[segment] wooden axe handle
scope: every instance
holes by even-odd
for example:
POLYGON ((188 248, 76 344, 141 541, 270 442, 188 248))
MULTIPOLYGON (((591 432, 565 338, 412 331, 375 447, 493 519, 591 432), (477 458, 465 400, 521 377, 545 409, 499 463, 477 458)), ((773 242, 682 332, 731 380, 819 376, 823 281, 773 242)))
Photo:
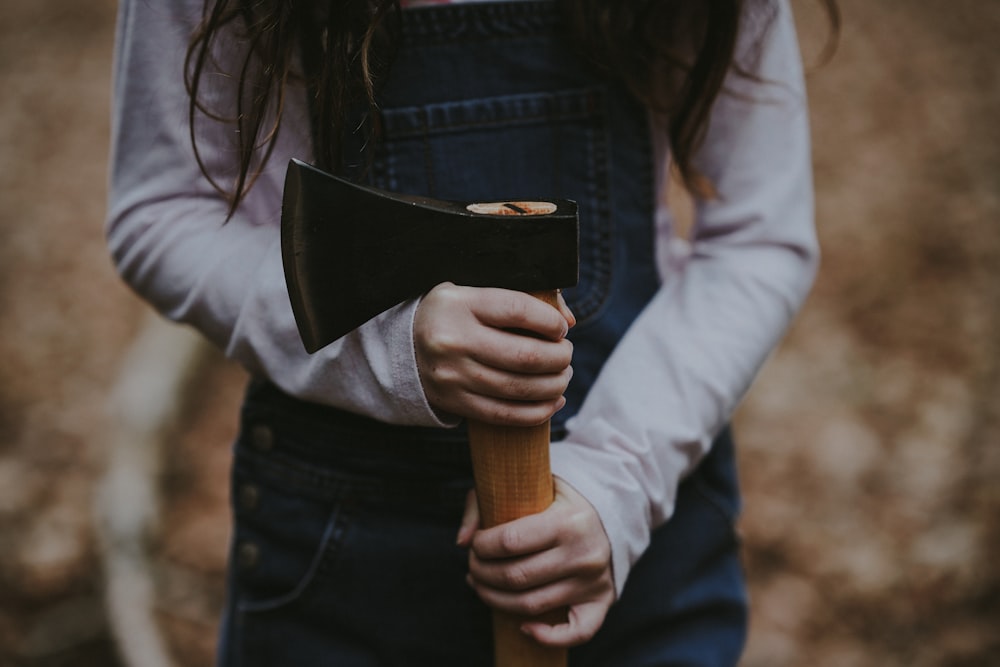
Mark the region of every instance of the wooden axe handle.
MULTIPOLYGON (((468 425, 474 476, 482 527, 489 528, 545 509, 554 501, 554 485, 549 462, 549 422, 533 427, 499 426, 471 420, 468 425)), ((523 619, 495 611, 493 617, 496 667, 565 667, 567 663, 566 650, 542 646, 519 630, 523 619)), ((532 294, 553 306, 557 304, 558 294, 554 291, 532 294)), ((562 622, 566 617, 564 612, 553 617, 552 622, 562 622)))

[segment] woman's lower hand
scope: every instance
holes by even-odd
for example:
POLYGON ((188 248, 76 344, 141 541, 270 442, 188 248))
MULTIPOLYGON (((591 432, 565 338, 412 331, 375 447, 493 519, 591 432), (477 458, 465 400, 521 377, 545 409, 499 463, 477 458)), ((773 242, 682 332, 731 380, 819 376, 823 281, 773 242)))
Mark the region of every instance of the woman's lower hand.
POLYGON ((559 647, 570 647, 586 642, 598 631, 615 597, 610 544, 597 513, 587 500, 562 480, 555 478, 556 497, 552 505, 545 511, 488 529, 478 530, 479 519, 474 492, 470 494, 458 539, 458 544, 470 547, 469 566, 469 582, 481 599, 491 607, 525 618, 521 630, 542 644, 559 647), (553 611, 567 609, 566 622, 556 624, 534 619, 553 611))
POLYGON ((545 422, 565 404, 563 396, 571 376, 572 345, 565 337, 575 320, 560 296, 558 307, 553 307, 525 293, 501 289, 463 287, 443 282, 424 296, 417 310, 414 323, 414 342, 420 378, 430 405, 441 412, 498 425, 529 426, 545 422))

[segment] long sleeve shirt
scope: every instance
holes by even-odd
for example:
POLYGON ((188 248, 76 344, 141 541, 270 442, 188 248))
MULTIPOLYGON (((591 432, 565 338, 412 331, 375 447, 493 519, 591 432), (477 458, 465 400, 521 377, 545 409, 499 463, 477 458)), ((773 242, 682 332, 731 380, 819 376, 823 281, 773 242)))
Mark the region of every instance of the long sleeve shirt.
MULTIPOLYGON (((732 74, 714 108, 696 166, 713 185, 718 196, 698 204, 690 241, 681 244, 662 189, 658 194, 655 225, 661 287, 608 360, 579 411, 568 423, 568 436, 552 447, 552 471, 585 496, 600 516, 612 547, 612 566, 619 593, 632 566, 648 545, 651 531, 671 517, 678 484, 701 460, 785 331, 811 286, 819 259, 813 216, 808 112, 798 46, 788 0, 774 0, 744 28, 737 50, 743 72, 732 74)), ((423 393, 415 357, 412 325, 418 299, 395 307, 311 356, 305 352, 295 325, 284 281, 279 240, 280 203, 287 159, 312 156, 305 92, 289 94, 273 155, 233 216, 227 220, 228 204, 200 170, 191 142, 183 63, 190 34, 201 19, 202 0, 175 0, 165 3, 125 0, 120 3, 116 38, 110 190, 107 236, 113 259, 126 283, 168 318, 193 325, 252 374, 266 377, 292 396, 398 424, 445 427, 423 393)), ((229 185, 237 162, 232 125, 200 119, 194 128, 203 165, 219 184, 229 185)), ((662 178, 669 160, 665 138, 659 133, 654 147, 662 178)))

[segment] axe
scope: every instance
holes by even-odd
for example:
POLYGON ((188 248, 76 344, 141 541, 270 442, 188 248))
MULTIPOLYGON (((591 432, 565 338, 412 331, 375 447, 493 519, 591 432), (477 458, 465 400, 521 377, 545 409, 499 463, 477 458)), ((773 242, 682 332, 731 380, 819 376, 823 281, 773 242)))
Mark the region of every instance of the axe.
MULTIPOLYGON (((575 285, 578 279, 579 236, 576 204, 570 200, 461 202, 402 195, 351 183, 293 159, 286 174, 281 217, 281 248, 286 281, 298 330, 307 351, 313 353, 393 306, 426 292, 445 280, 465 286, 507 288, 529 292, 554 306, 558 289, 575 285)), ((549 462, 549 423, 528 427, 501 426, 469 420, 468 429, 473 469, 482 526, 490 527, 546 509, 555 497, 549 462)), ((499 667, 565 667, 566 650, 545 647, 519 632, 520 619, 494 611, 495 664, 499 667)))

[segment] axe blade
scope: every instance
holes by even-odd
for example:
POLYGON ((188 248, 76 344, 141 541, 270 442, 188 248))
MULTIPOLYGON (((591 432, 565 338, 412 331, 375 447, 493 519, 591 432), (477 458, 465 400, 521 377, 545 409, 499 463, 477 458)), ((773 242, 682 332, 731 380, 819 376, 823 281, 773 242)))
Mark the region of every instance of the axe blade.
POLYGON ((577 206, 572 200, 528 200, 510 200, 492 203, 458 202, 402 195, 351 183, 296 160, 291 160, 286 174, 281 216, 281 247, 286 283, 298 330, 308 353, 315 352, 397 304, 423 294, 439 283, 450 281, 460 285, 538 291, 570 287, 578 283, 579 241, 577 206))

